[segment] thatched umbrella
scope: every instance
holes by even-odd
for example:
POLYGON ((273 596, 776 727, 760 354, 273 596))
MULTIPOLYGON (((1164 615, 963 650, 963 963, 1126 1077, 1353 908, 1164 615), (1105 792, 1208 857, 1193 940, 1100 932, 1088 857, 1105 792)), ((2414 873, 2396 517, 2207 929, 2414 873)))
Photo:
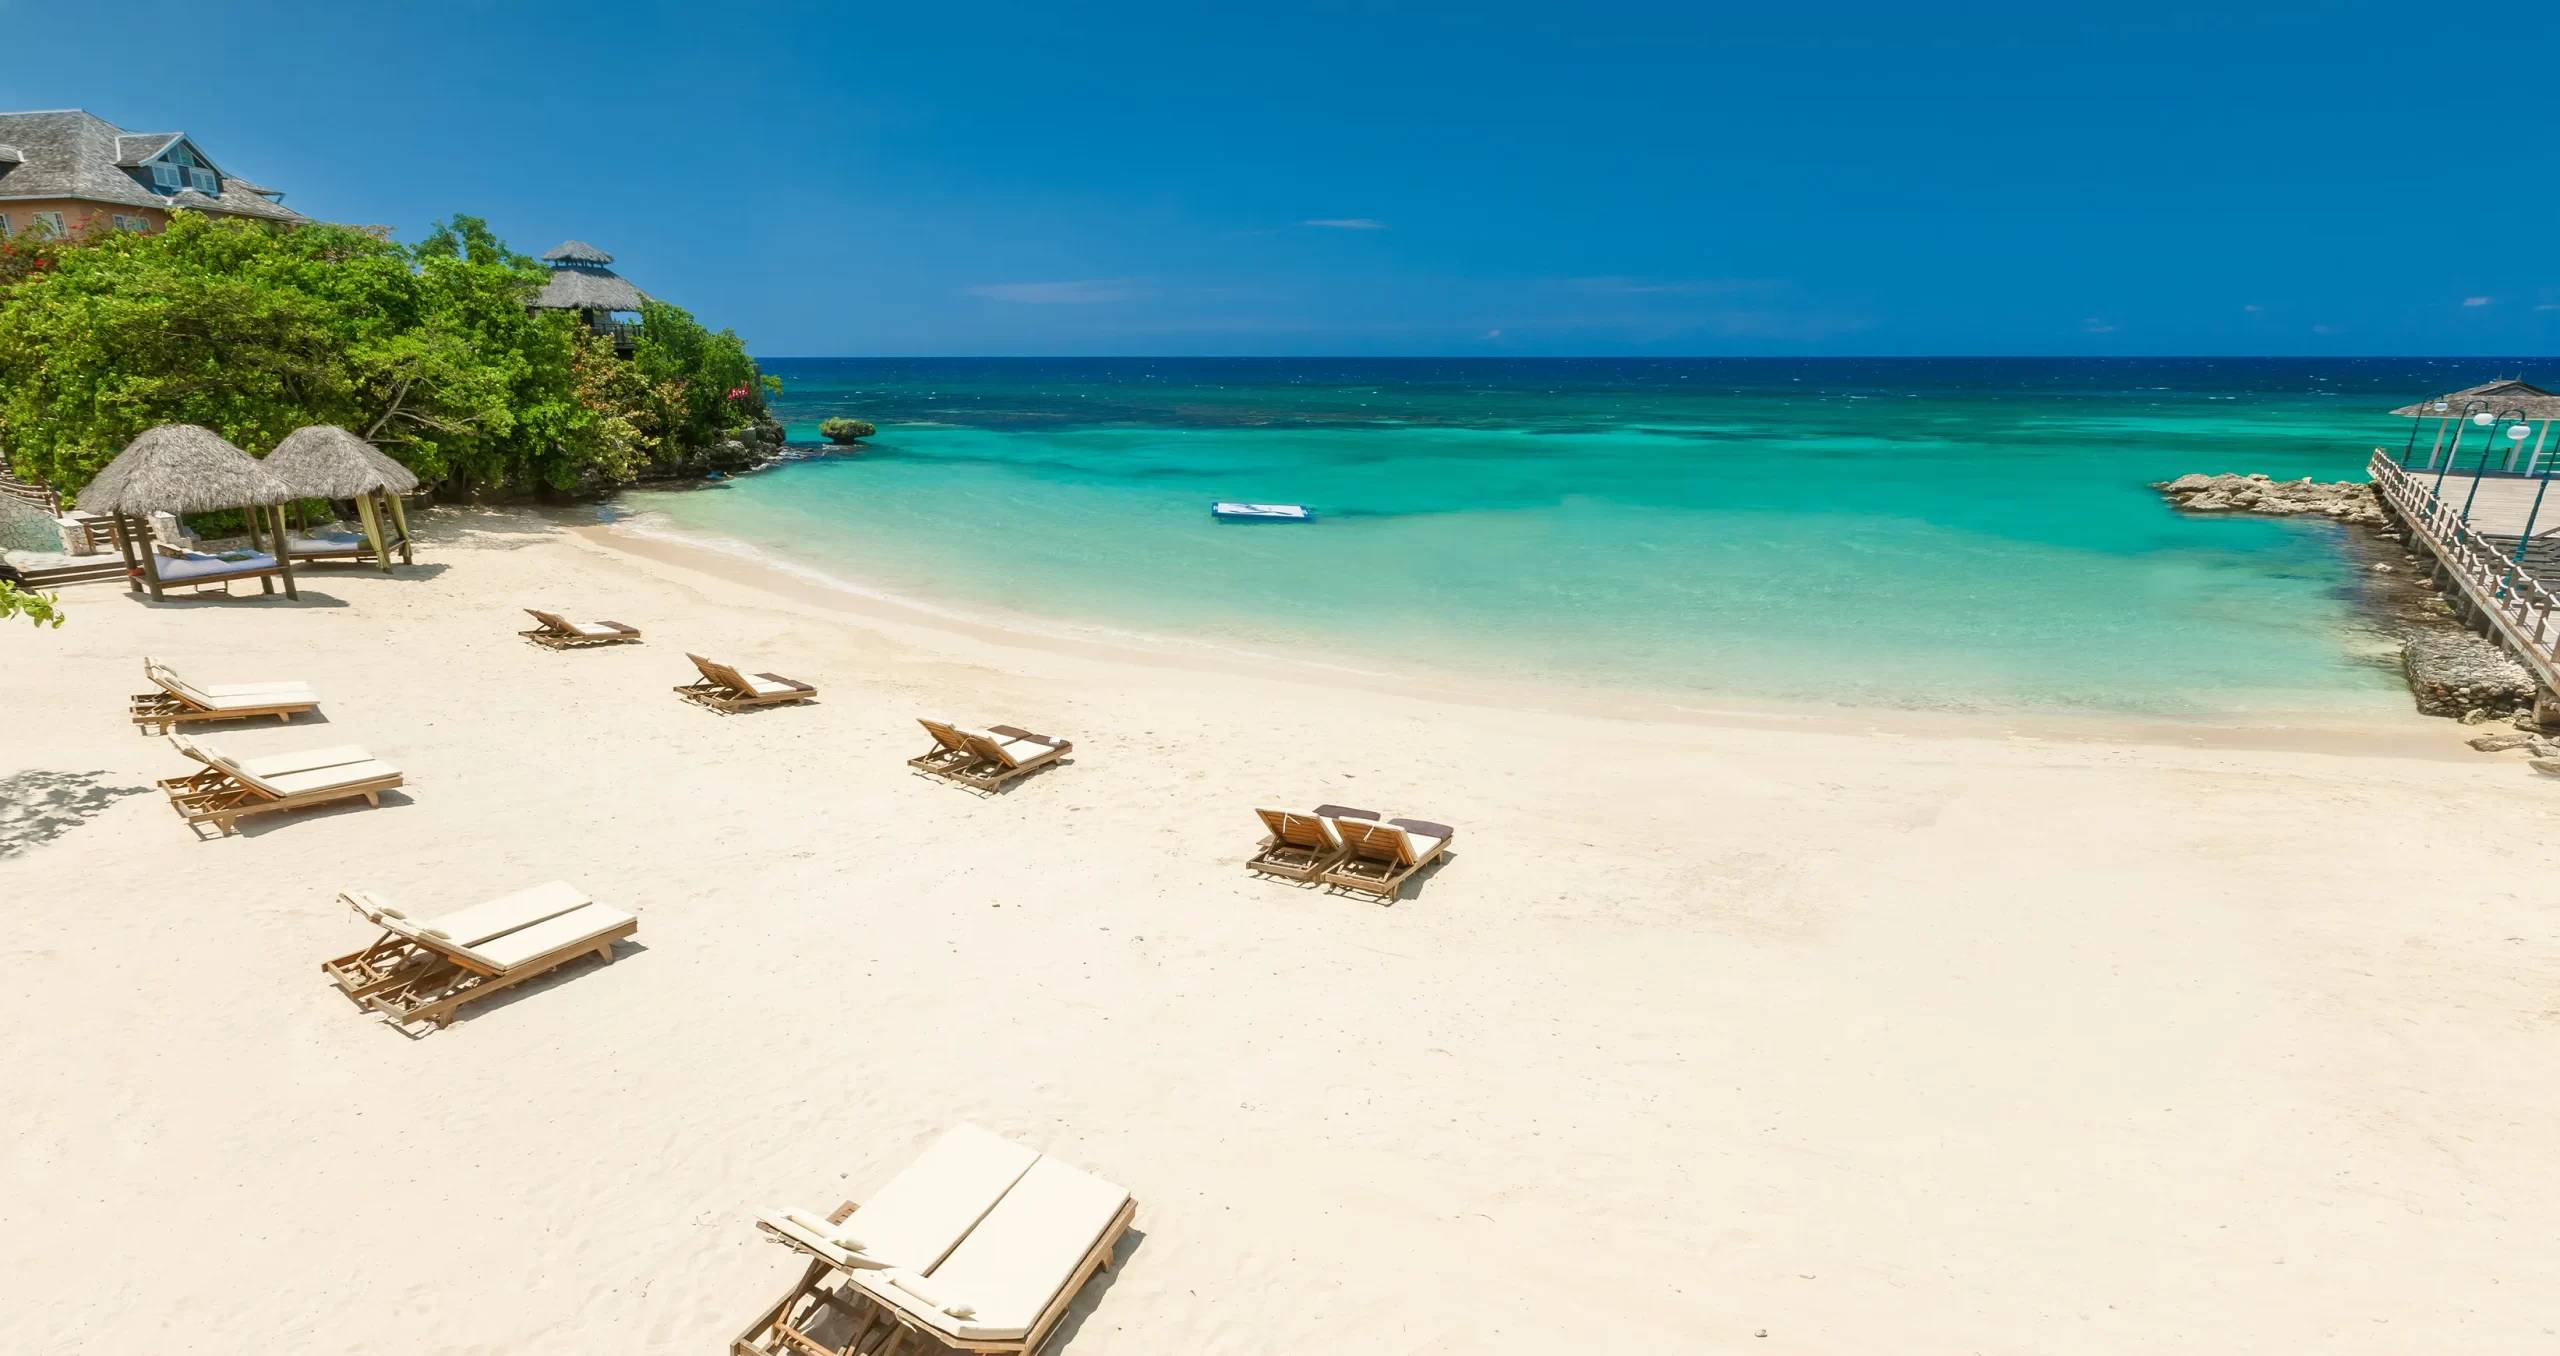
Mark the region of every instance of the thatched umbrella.
POLYGON ((413 553, 400 496, 416 490, 420 482, 414 473, 347 429, 325 426, 306 426, 287 435, 264 459, 263 465, 303 497, 354 501, 375 558, 386 574, 390 571, 383 520, 386 514, 398 530, 404 563, 413 563, 413 553))
MULTIPOLYGON (((136 572, 136 548, 124 524, 127 518, 143 518, 156 511, 184 514, 240 508, 247 511, 253 549, 258 540, 258 509, 265 508, 273 516, 279 544, 284 526, 278 506, 296 497, 292 488, 249 455, 209 429, 189 424, 166 424, 137 435, 79 494, 78 507, 110 515, 130 572, 139 573, 155 600, 163 596, 163 578, 155 553, 145 546, 136 572)), ((288 597, 299 598, 292 579, 289 555, 279 552, 269 564, 234 570, 191 571, 181 582, 204 582, 260 577, 263 591, 273 592, 267 576, 281 574, 288 597)))

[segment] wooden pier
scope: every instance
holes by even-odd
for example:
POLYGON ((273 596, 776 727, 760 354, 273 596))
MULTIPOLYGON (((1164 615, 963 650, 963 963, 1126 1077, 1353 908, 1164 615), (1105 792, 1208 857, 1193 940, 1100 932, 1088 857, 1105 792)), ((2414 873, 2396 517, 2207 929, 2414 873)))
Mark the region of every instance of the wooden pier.
MULTIPOLYGON (((2533 673, 2537 685, 2536 716, 2545 723, 2560 723, 2560 595, 2519 561, 2518 543, 2534 518, 2532 509, 2547 482, 2535 477, 2478 478, 2406 469, 2378 447, 2368 466, 2381 502, 2408 528, 2411 544, 2434 555, 2438 583, 2456 595, 2456 611, 2490 634, 2533 673)), ((2544 503, 2544 513, 2560 512, 2560 504, 2544 503)))

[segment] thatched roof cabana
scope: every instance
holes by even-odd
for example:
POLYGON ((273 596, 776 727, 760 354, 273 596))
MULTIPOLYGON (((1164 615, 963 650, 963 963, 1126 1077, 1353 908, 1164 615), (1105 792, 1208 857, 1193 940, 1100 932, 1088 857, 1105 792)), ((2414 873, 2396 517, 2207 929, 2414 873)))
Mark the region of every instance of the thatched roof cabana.
POLYGON ((286 538, 287 549, 294 555, 314 560, 359 560, 368 552, 385 573, 391 572, 388 547, 395 539, 405 563, 414 563, 413 548, 399 496, 416 491, 420 482, 414 473, 347 429, 326 425, 302 427, 287 435, 265 458, 264 465, 306 497, 353 501, 364 530, 361 540, 347 535, 286 538))
POLYGON ((279 504, 297 497, 293 489, 244 451, 209 429, 189 424, 167 424, 140 433, 78 495, 78 508, 103 514, 141 517, 157 510, 183 514, 279 504))
POLYGON ((564 263, 609 266, 614 260, 612 255, 585 242, 572 239, 564 242, 541 257, 545 262, 556 264, 564 263))
POLYGON ((108 514, 127 564, 129 585, 161 599, 168 584, 208 585, 258 577, 263 591, 273 591, 273 576, 281 576, 288 598, 297 598, 289 551, 259 552, 261 508, 271 524, 271 538, 280 543, 285 533, 280 506, 299 497, 293 488, 245 452, 209 429, 189 424, 167 424, 140 433, 80 492, 78 503, 82 510, 108 514), (241 557, 201 555, 182 550, 177 543, 135 542, 128 522, 161 511, 179 515, 234 509, 245 511, 252 551, 241 557), (162 550, 174 557, 164 563, 162 550))
POLYGON ((2462 418, 2466 407, 2495 416, 2521 413, 2524 419, 2536 422, 2560 419, 2560 397, 2520 380, 2501 379, 2450 393, 2391 411, 2394 416, 2413 418, 2462 418))
POLYGON ((287 435, 263 460, 262 465, 293 488, 300 497, 351 500, 377 492, 399 495, 415 492, 420 482, 413 472, 350 431, 334 426, 305 426, 287 435))

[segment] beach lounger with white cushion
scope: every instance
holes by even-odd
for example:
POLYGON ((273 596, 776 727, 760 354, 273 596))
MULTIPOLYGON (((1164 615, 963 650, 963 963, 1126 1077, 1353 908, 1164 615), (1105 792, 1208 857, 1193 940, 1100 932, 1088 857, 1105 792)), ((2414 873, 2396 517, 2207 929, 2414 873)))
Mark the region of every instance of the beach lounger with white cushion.
POLYGON ((640 630, 615 621, 603 620, 591 622, 571 621, 559 614, 529 608, 523 610, 543 624, 536 628, 518 634, 548 647, 558 649, 641 641, 643 637, 640 630))
MULTIPOLYGON (((737 1356, 830 1356, 912 1354, 941 1350, 1029 1356, 1049 1338, 1087 1279, 1110 1264, 1111 1253, 1135 1215, 1129 1192, 1051 1157, 1038 1157, 1025 1165, 947 1252, 930 1265, 846 1266, 818 1260, 794 1290, 731 1344, 737 1356)), ((873 1206, 856 1212, 848 1206, 828 1225, 857 1233, 873 1206)), ((962 1210, 976 1198, 955 1186, 945 1193, 962 1210)))
POLYGON ((1251 871, 1302 881, 1312 881, 1341 860, 1346 848, 1332 820, 1345 817, 1374 821, 1379 817, 1373 812, 1334 805, 1320 805, 1314 811, 1298 812, 1259 806, 1255 812, 1270 834, 1257 853, 1245 863, 1251 871))
POLYGON ((703 676, 697 683, 677 686, 673 691, 688 700, 725 713, 748 707, 802 701, 815 696, 814 686, 770 673, 747 675, 736 669, 689 653, 688 657, 703 676))
POLYGON ((858 1208, 850 1201, 829 1216, 790 1207, 757 1212, 757 1226, 778 1241, 845 1271, 901 1267, 925 1273, 938 1264, 1039 1157, 1035 1151, 966 1123, 946 1132, 858 1208))
POLYGON ((927 752, 907 761, 907 765, 922 771, 940 774, 979 761, 979 755, 968 747, 965 738, 954 725, 918 717, 918 721, 933 737, 936 745, 927 752))
POLYGON ((1392 900, 1405 881, 1445 851, 1455 831, 1447 826, 1413 819, 1392 819, 1379 824, 1350 819, 1336 819, 1333 824, 1346 849, 1343 858, 1318 876, 1324 885, 1392 900))
POLYGON ((610 964, 613 943, 637 932, 633 914, 593 902, 585 893, 564 882, 553 882, 441 916, 415 917, 371 892, 349 891, 339 897, 384 931, 373 945, 324 963, 322 969, 351 999, 401 1025, 419 1022, 448 1025, 459 1006, 548 972, 590 951, 610 964))
POLYGON ((167 737, 178 751, 204 765, 200 772, 157 783, 190 826, 214 825, 221 834, 231 833, 235 819, 252 814, 299 808, 358 797, 378 807, 380 793, 403 785, 401 772, 357 746, 344 745, 243 760, 226 754, 212 746, 173 732, 167 737))
POLYGON ((944 776, 982 790, 995 790, 1011 780, 1052 764, 1073 750, 1073 742, 1001 725, 982 729, 954 727, 973 758, 944 770, 944 776))
POLYGON ((131 697, 130 719, 147 734, 166 731, 181 723, 273 716, 288 724, 293 715, 315 709, 319 699, 307 683, 291 682, 203 685, 191 684, 167 665, 145 656, 145 674, 158 690, 131 697))

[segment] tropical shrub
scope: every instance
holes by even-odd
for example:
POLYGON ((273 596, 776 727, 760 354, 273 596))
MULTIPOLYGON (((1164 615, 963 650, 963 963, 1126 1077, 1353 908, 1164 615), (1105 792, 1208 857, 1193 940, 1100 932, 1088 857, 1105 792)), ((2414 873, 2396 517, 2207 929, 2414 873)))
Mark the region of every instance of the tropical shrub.
POLYGON ((198 422, 255 451, 303 424, 340 424, 377 443, 428 481, 456 491, 501 487, 562 489, 629 482, 653 467, 668 466, 765 414, 764 397, 779 385, 761 374, 733 332, 710 333, 679 307, 652 302, 629 362, 569 314, 525 309, 548 275, 536 261, 512 251, 479 219, 456 215, 410 247, 378 231, 314 223, 291 229, 179 211, 161 233, 109 232, 0 259, 0 440, 17 472, 75 494, 135 434, 166 421, 198 422))
POLYGON ((869 422, 839 417, 824 420, 819 427, 820 434, 832 442, 846 444, 874 436, 878 429, 869 422))

